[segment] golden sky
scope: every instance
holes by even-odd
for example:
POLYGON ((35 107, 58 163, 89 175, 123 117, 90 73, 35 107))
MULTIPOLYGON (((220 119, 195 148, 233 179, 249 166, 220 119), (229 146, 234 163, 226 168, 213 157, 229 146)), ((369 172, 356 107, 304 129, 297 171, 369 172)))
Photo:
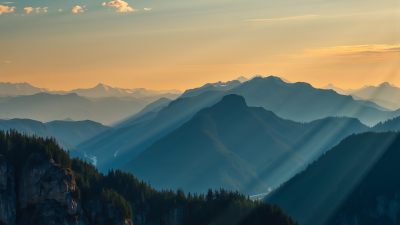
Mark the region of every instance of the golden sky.
POLYGON ((234 79, 239 76, 251 77, 257 74, 281 76, 291 81, 307 81, 319 87, 331 83, 343 88, 356 88, 369 84, 376 84, 387 81, 400 86, 400 0, 283 0, 279 1, 265 0, 237 0, 167 1, 155 0, 143 1, 135 0, 91 1, 87 0, 75 1, 48 0, 36 1, 21 0, 16 3, 0 2, 0 81, 19 82, 29 82, 37 86, 53 89, 70 89, 78 87, 90 87, 100 82, 115 86, 128 88, 141 87, 156 89, 185 89, 216 81, 234 79))

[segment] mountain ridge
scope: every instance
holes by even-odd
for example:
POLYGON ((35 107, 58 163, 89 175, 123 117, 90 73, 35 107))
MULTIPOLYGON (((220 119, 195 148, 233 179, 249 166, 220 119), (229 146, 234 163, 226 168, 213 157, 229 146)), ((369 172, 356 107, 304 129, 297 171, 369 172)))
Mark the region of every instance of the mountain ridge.
POLYGON ((12 119, 10 120, 0 120, 0 130, 4 131, 15 130, 21 133, 47 138, 51 137, 56 139, 58 143, 66 149, 71 150, 75 149, 78 144, 110 129, 110 128, 99 123, 92 121, 87 120, 83 121, 53 121, 45 123, 29 119, 12 119))
POLYGON ((396 110, 400 108, 400 88, 388 82, 384 82, 377 86, 367 86, 357 90, 355 90, 349 93, 350 94, 356 98, 360 99, 367 100, 374 102, 383 107, 387 108, 391 110, 396 110))
MULTIPOLYGON (((400 187, 395 174, 398 163, 396 163, 400 156, 398 151, 400 144, 399 133, 392 132, 380 133, 369 132, 350 136, 333 148, 303 171, 287 182, 265 199, 268 202, 277 204, 282 207, 301 224, 307 225, 318 224, 355 224, 354 219, 364 224, 394 224, 397 222, 390 220, 390 209, 385 207, 380 210, 377 198, 386 197, 393 194, 386 190, 400 187), (387 169, 382 170, 383 166, 387 169)), ((399 202, 395 197, 392 201, 399 202)))
POLYGON ((236 95, 228 95, 211 107, 200 110, 192 119, 154 143, 126 166, 125 170, 133 172, 143 179, 148 180, 158 188, 183 188, 195 192, 204 191, 205 186, 210 186, 215 188, 222 187, 229 189, 238 189, 248 193, 253 193, 275 187, 285 180, 289 178, 305 164, 311 161, 348 134, 355 132, 360 132, 367 128, 356 119, 338 118, 330 118, 303 124, 279 118, 276 114, 259 107, 248 107, 243 97, 236 95), (329 131, 338 135, 339 137, 325 139, 323 144, 317 142, 329 131), (198 179, 192 181, 193 172, 198 179), (170 178, 167 174, 174 174, 174 179, 170 178), (211 163, 210 158, 220 163, 211 163), (320 132, 320 136, 313 133, 320 132), (299 157, 302 155, 309 155, 306 157, 299 157))
POLYGON ((280 117, 304 123, 328 117, 354 117, 360 119, 364 123, 369 121, 371 126, 375 122, 380 122, 396 116, 400 112, 392 112, 382 111, 374 107, 373 103, 361 101, 356 101, 350 96, 339 95, 333 91, 329 91, 317 89, 306 83, 288 83, 277 77, 256 77, 249 81, 245 82, 237 87, 227 91, 215 90, 210 91, 206 89, 196 89, 196 95, 188 97, 181 97, 173 101, 156 112, 151 112, 143 117, 145 120, 138 121, 132 120, 134 126, 126 126, 122 125, 106 135, 96 137, 81 145, 79 149, 88 154, 97 157, 100 166, 106 169, 121 166, 127 158, 134 158, 153 143, 170 132, 179 127, 193 117, 197 112, 206 107, 209 107, 221 100, 225 95, 236 94, 244 96, 249 106, 262 107, 274 112, 280 117), (329 106, 331 99, 334 99, 335 104, 329 106), (114 156, 117 151, 120 157, 115 158, 114 156), (136 141, 129 138, 133 136, 136 137, 136 141), (312 99, 317 96, 315 101, 312 99))
POLYGON ((44 122, 56 120, 63 120, 67 118, 74 120, 91 120, 100 122, 106 124, 111 124, 121 120, 141 110, 148 104, 158 99, 149 98, 139 99, 127 97, 122 98, 114 97, 91 99, 80 96, 76 93, 62 94, 38 93, 33 95, 29 95, 6 97, 0 97, 0 118, 6 119, 19 118, 27 118, 44 122))

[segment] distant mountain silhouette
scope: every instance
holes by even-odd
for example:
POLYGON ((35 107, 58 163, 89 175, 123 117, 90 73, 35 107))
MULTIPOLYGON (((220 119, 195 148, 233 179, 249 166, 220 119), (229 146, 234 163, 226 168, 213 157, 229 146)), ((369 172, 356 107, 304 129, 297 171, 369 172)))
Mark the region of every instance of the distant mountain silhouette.
POLYGON ((151 90, 143 88, 137 88, 131 89, 112 87, 108 85, 100 83, 92 88, 83 88, 75 89, 67 91, 52 91, 42 88, 36 87, 28 83, 12 83, 0 82, 0 97, 14 96, 27 95, 32 95, 40 93, 57 94, 65 95, 75 93, 81 96, 91 98, 123 97, 146 98, 171 98, 173 99, 177 97, 181 94, 179 90, 169 90, 161 91, 151 90))
POLYGON ((352 116, 363 120, 371 125, 393 117, 400 112, 389 112, 381 110, 373 103, 365 101, 355 101, 352 97, 340 95, 330 90, 316 89, 305 83, 288 83, 277 77, 269 77, 265 78, 257 77, 239 85, 237 81, 227 82, 234 85, 228 90, 221 90, 219 85, 211 85, 213 91, 209 91, 210 86, 206 85, 201 88, 187 91, 183 96, 173 101, 158 112, 150 112, 133 117, 125 124, 121 123, 111 131, 94 138, 79 146, 79 149, 86 153, 97 157, 100 168, 105 170, 121 166, 139 154, 156 141, 182 125, 190 119, 199 111, 205 107, 209 107, 221 100, 223 96, 228 95, 232 93, 242 95, 250 106, 261 106, 276 113, 278 116, 296 121, 310 121, 328 117, 352 116))
POLYGON ((76 147, 80 143, 109 129, 109 128, 101 124, 91 121, 55 121, 44 123, 37 121, 26 119, 12 119, 10 120, 0 120, 0 130, 4 131, 15 130, 24 134, 33 135, 41 137, 54 137, 60 145, 61 145, 65 148, 70 150, 76 147))
POLYGON ((250 106, 261 106, 268 110, 275 112, 278 116, 296 121, 307 122, 317 119, 333 116, 341 116, 357 118, 366 124, 373 125, 377 123, 399 115, 400 112, 390 112, 384 111, 373 103, 365 101, 359 101, 355 100, 350 96, 341 95, 331 90, 316 89, 307 83, 288 83, 277 77, 270 76, 266 78, 257 77, 229 91, 231 93, 244 96, 250 106))
POLYGON ((207 187, 232 189, 254 194, 277 186, 289 178, 314 159, 348 135, 368 129, 356 119, 340 118, 329 118, 304 124, 282 119, 273 113, 262 108, 248 107, 243 97, 236 95, 227 95, 214 106, 202 110, 189 121, 179 128, 157 141, 124 168, 159 188, 182 188, 194 192, 205 192, 207 187))
POLYGON ((179 98, 157 112, 149 112, 132 120, 128 120, 127 124, 123 123, 118 125, 108 132, 93 138, 77 147, 82 152, 96 157, 100 169, 106 171, 111 168, 116 168, 123 165, 135 157, 157 140, 171 132, 190 119, 196 113, 202 109, 210 106, 222 98, 221 92, 207 92, 198 96, 186 98, 179 98))
POLYGON ((48 91, 45 89, 36 87, 28 83, 8 83, 0 82, 0 96, 10 96, 27 95, 31 95, 48 91))
POLYGON ((243 83, 242 82, 238 80, 234 80, 232 81, 224 82, 210 83, 206 84, 201 87, 193 89, 190 89, 184 92, 181 96, 181 98, 198 96, 199 95, 207 92, 214 91, 212 92, 221 91, 228 91, 241 85, 243 83))
POLYGON ((285 81, 278 77, 272 76, 267 77, 256 77, 246 82, 233 81, 225 83, 208 84, 196 89, 188 90, 180 98, 197 96, 211 90, 228 94, 237 94, 243 96, 250 106, 261 106, 268 110, 275 112, 278 116, 300 122, 309 122, 314 120, 332 116, 341 116, 357 118, 366 124, 373 125, 377 123, 394 117, 400 115, 400 111, 390 112, 387 109, 372 102, 361 100, 355 100, 350 96, 339 94, 331 90, 319 89, 313 87, 309 84, 300 82, 296 83, 290 83, 285 81))
POLYGON ((368 86, 351 92, 350 94, 356 98, 359 99, 368 100, 374 102, 379 105, 386 108, 393 110, 399 109, 400 107, 400 88, 386 82, 378 86, 368 86))
POLYGON ((400 153, 400 138, 398 133, 367 133, 358 135, 352 135, 311 165, 303 172, 297 175, 267 198, 268 202, 276 203, 301 224, 305 225, 324 224, 334 225, 339 224, 387 225, 398 224, 399 220, 397 216, 400 211, 397 207, 400 203, 399 197, 400 183, 399 165, 400 153))
POLYGON ((241 76, 237 78, 236 79, 236 80, 242 83, 243 83, 249 80, 247 77, 241 76))
POLYGON ((69 118, 73 120, 94 120, 106 124, 110 124, 121 120, 139 111, 156 99, 148 98, 144 99, 128 98, 118 98, 114 97, 104 98, 90 99, 74 94, 68 94, 64 95, 58 94, 39 93, 39 94, 23 96, 7 97, 0 97, 0 118, 6 119, 19 118, 27 118, 42 121, 62 120, 66 118, 69 118))
POLYGON ((173 98, 173 99, 179 96, 180 92, 176 90, 160 91, 150 90, 143 88, 129 89, 113 87, 100 83, 95 86, 96 87, 90 88, 86 88, 76 89, 68 91, 59 91, 54 93, 62 94, 66 94, 75 93, 81 96, 91 98, 96 98, 119 97, 124 97, 145 98, 150 98, 148 97, 157 98, 163 98, 161 97, 173 98))
POLYGON ((325 85, 327 86, 322 87, 322 89, 331 90, 332 90, 340 94, 344 95, 348 95, 354 90, 349 89, 345 89, 338 87, 333 84, 329 83, 331 84, 325 85))

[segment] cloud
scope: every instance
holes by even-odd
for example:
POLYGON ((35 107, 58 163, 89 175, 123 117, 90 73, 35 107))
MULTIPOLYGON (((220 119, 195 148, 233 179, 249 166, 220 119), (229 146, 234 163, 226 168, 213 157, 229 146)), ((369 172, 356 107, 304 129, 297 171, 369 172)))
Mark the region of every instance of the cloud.
POLYGON ((84 7, 77 5, 75 6, 71 9, 71 12, 74 14, 84 13, 85 11, 85 7, 83 6, 84 7))
POLYGON ((39 8, 36 8, 37 13, 47 13, 48 11, 48 7, 41 7, 43 8, 37 7, 39 8))
POLYGON ((107 2, 103 2, 102 5, 106 7, 109 7, 116 8, 116 11, 120 13, 129 13, 134 11, 136 10, 132 7, 126 2, 122 0, 114 0, 107 2))
POLYGON ((264 18, 250 19, 244 21, 247 22, 259 22, 257 23, 264 22, 279 22, 290 21, 305 20, 314 19, 320 17, 317 15, 302 15, 298 16, 286 17, 268 18, 264 18))
POLYGON ((13 62, 10 60, 4 60, 3 63, 6 64, 11 64, 13 62))
POLYGON ((151 8, 145 7, 147 8, 143 8, 144 11, 152 11, 152 8, 151 8))
POLYGON ((336 46, 332 47, 315 49, 306 51, 307 56, 308 55, 331 56, 375 56, 391 54, 395 53, 396 54, 400 54, 400 44, 367 44, 363 45, 352 45, 336 46))
POLYGON ((30 14, 35 13, 39 14, 40 13, 47 13, 48 11, 48 7, 37 7, 35 8, 33 7, 28 6, 23 8, 25 14, 30 14))
POLYGON ((12 6, 2 5, 0 5, 0 15, 4 14, 13 13, 15 12, 16 7, 12 6))
POLYGON ((25 14, 29 14, 33 12, 34 10, 34 8, 32 7, 24 7, 24 10, 25 14))

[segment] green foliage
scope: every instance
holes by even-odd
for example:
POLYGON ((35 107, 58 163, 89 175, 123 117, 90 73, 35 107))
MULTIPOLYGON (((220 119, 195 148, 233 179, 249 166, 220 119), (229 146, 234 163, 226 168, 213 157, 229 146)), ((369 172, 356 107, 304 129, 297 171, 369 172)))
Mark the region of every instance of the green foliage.
POLYGON ((183 190, 174 191, 170 190, 157 191, 147 184, 139 180, 131 174, 116 170, 111 171, 106 175, 99 173, 93 165, 78 159, 70 159, 68 154, 59 147, 54 140, 35 137, 28 137, 13 131, 6 133, 0 132, 0 155, 2 155, 20 171, 27 159, 33 154, 38 154, 66 168, 72 168, 78 189, 72 193, 74 199, 80 200, 84 211, 89 213, 95 202, 104 205, 110 204, 126 219, 131 218, 144 220, 148 224, 169 224, 176 214, 180 224, 201 225, 245 225, 272 224, 270 225, 289 225, 296 224, 276 207, 252 201, 240 193, 223 190, 209 190, 207 195, 190 193, 185 194, 183 190))
POLYGON ((113 190, 108 189, 104 189, 101 194, 101 201, 104 202, 109 203, 120 212, 121 212, 123 217, 126 218, 132 218, 132 209, 130 205, 123 197, 113 190))
POLYGON ((51 158, 56 163, 60 165, 65 168, 71 167, 71 161, 67 152, 66 152, 60 148, 54 139, 46 139, 38 137, 29 137, 12 130, 8 132, 0 132, 0 154, 6 157, 6 159, 14 165, 19 172, 23 165, 28 159, 32 154, 38 154, 50 160, 51 158))
POLYGON ((279 225, 291 224, 291 222, 290 218, 286 217, 285 216, 282 210, 278 207, 274 205, 271 205, 261 204, 249 212, 248 216, 243 220, 241 221, 240 225, 263 225, 267 222, 263 219, 265 218, 269 218, 268 223, 268 224, 279 225))

